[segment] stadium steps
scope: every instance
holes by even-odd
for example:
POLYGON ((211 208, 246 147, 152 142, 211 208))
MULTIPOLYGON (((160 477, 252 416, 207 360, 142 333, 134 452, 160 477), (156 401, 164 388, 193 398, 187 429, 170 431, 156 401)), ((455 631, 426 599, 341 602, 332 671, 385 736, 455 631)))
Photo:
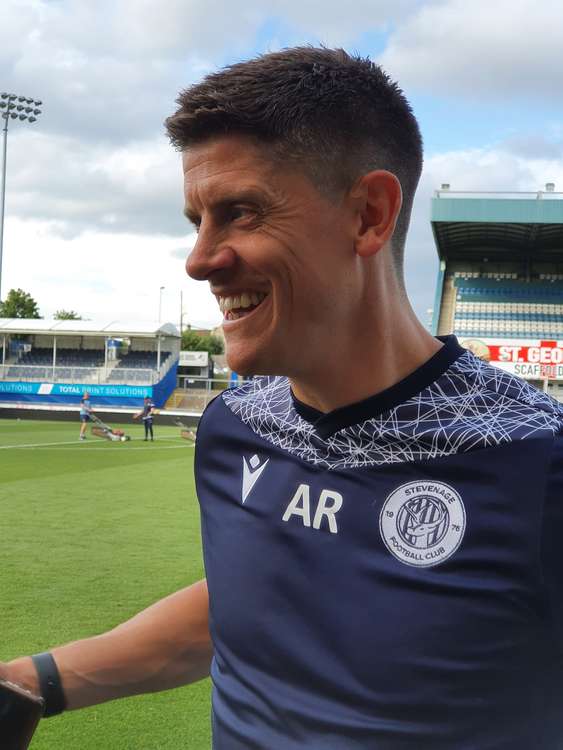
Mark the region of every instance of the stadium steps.
POLYGON ((453 279, 446 277, 444 281, 444 285, 440 308, 439 323, 437 335, 447 335, 451 333, 453 329, 456 298, 456 290, 453 279))
POLYGON ((177 410, 193 412, 202 412, 210 401, 219 394, 219 391, 209 391, 201 389, 189 389, 177 388, 172 393, 166 402, 164 408, 167 410, 177 410))
POLYGON ((105 382, 110 382, 114 371, 117 367, 119 363, 119 360, 108 360, 107 367, 105 370, 105 382))

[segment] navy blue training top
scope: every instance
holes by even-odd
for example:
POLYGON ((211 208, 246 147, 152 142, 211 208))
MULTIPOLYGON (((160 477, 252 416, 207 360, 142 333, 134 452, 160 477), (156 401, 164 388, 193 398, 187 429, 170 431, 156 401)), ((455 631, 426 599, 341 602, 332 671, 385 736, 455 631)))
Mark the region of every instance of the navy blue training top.
POLYGON ((214 648, 212 718, 215 750, 557 750, 563 747, 562 570, 563 498, 563 407, 533 387, 477 359, 451 339, 427 363, 398 384, 365 401, 324 415, 294 400, 286 378, 257 378, 217 398, 207 409, 198 429, 196 468, 214 648))

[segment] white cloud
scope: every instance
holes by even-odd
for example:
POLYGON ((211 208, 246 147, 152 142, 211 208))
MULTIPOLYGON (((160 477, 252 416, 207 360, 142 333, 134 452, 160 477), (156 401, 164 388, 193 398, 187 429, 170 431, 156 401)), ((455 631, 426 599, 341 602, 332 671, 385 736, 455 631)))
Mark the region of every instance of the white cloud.
MULTIPOLYGON (((177 156, 164 138, 162 121, 173 109, 178 91, 225 61, 250 57, 256 50, 319 41, 365 52, 365 36, 374 32, 391 34, 381 61, 405 87, 445 95, 551 97, 563 84, 563 67, 558 63, 563 7, 558 0, 547 0, 533 6, 531 0, 476 0, 470 4, 455 0, 358 0, 344 9, 341 2, 274 0, 267 5, 255 0, 237 4, 223 0, 104 0, 3 0, 0 4, 0 86, 45 101, 43 114, 35 125, 10 124, 6 231, 3 289, 18 285, 33 292, 45 313, 66 306, 92 317, 110 309, 148 319, 156 315, 159 286, 166 285, 163 304, 168 318, 179 317, 179 290, 183 288, 190 322, 217 322, 219 316, 205 284, 185 281, 180 246, 189 246, 189 228, 182 216, 181 174, 177 156)), ((516 120, 505 144, 469 151, 460 149, 428 159, 415 209, 407 256, 408 284, 419 313, 432 304, 436 259, 429 223, 429 196, 442 181, 460 189, 537 189, 550 179, 563 188, 560 159, 561 128, 544 137, 521 132, 516 120)), ((486 109, 476 109, 475 117, 486 116, 486 109)))
POLYGON ((550 100, 563 85, 563 66, 561 60, 563 5, 559 0, 493 0, 472 0, 444 0, 424 4, 415 14, 405 19, 391 36, 379 62, 405 87, 421 89, 438 95, 487 96, 496 99, 519 97, 530 99, 544 98, 550 100))
POLYGON ((428 160, 425 170, 425 183, 428 187, 431 179, 434 188, 438 188, 442 182, 449 182, 452 190, 489 190, 533 192, 542 189, 547 181, 554 182, 563 190, 563 161, 557 158, 529 158, 510 151, 501 146, 450 152, 436 155, 428 160))
POLYGON ((301 34, 314 30, 326 41, 343 42, 368 29, 383 27, 402 10, 416 5, 415 0, 359 0, 343 21, 340 5, 334 2, 306 4, 277 0, 269 7, 255 0, 242 5, 221 0, 163 0, 102 0, 93 4, 84 0, 52 2, 45 0, 6 0, 1 4, 0 61, 5 77, 2 84, 10 90, 44 100, 43 114, 33 126, 10 121, 8 191, 8 215, 52 222, 52 230, 69 237, 86 230, 183 235, 186 226, 182 218, 178 160, 164 136, 162 121, 174 108, 173 101, 179 90, 209 69, 208 60, 244 52, 268 18, 301 34))
POLYGON ((44 317, 51 317, 58 308, 73 309, 86 318, 110 318, 150 322, 157 321, 160 285, 165 287, 162 297, 162 319, 180 324, 180 292, 183 291, 184 323, 217 325, 221 318, 217 305, 206 284, 193 281, 186 276, 184 264, 187 255, 195 240, 194 233, 186 237, 184 257, 179 257, 178 238, 102 232, 86 232, 77 237, 62 238, 49 222, 11 219, 6 223, 2 288, 5 295, 10 288, 22 287, 35 298, 44 317))
POLYGON ((287 0, 275 0, 269 3, 269 12, 284 21, 286 25, 294 28, 296 32, 306 35, 329 46, 352 45, 362 34, 389 29, 393 23, 399 22, 420 5, 420 0, 358 0, 345 6, 340 2, 321 0, 314 0, 310 2, 294 2, 287 0))
POLYGON ((108 150, 104 145, 81 140, 77 137, 50 135, 28 127, 17 129, 10 136, 8 172, 7 212, 12 215, 56 222, 60 232, 67 236, 91 229, 181 236, 189 230, 182 213, 183 201, 180 157, 162 137, 121 145, 108 150))
POLYGON ((3 86, 45 102, 43 129, 60 133, 80 133, 81 138, 120 141, 162 131, 162 121, 174 108, 174 100, 179 90, 200 78, 202 74, 228 60, 246 57, 260 35, 262 45, 269 46, 266 28, 270 28, 274 46, 278 26, 292 43, 312 41, 346 45, 367 32, 383 29, 419 4, 419 0, 358 0, 343 13, 341 4, 334 1, 302 3, 294 0, 275 0, 269 4, 254 0, 241 3, 219 0, 100 0, 94 3, 83 0, 51 2, 47 0, 4 0, 0 5, 0 68, 3 72, 3 86))
POLYGON ((73 2, 47 2, 40 0, 23 4, 18 0, 3 0, 0 27, 0 68, 3 72, 2 86, 12 91, 43 100, 45 105, 41 125, 43 131, 77 135, 83 140, 123 142, 163 132, 163 119, 174 110, 174 101, 179 89, 196 79, 208 65, 197 51, 212 54, 206 46, 185 35, 183 47, 179 41, 185 24, 171 1, 172 18, 160 4, 152 3, 153 11, 159 18, 149 18, 142 8, 149 3, 104 0, 94 3, 77 0, 73 2), (167 38, 163 31, 165 20, 176 26, 174 37, 167 38))
MULTIPOLYGON (((3 290, 20 286, 31 292, 38 302, 44 315, 51 315, 58 307, 71 308, 88 317, 98 317, 107 314, 124 319, 153 320, 157 317, 159 288, 163 284, 163 318, 177 322, 179 318, 179 294, 182 289, 186 315, 184 321, 199 325, 218 325, 221 316, 206 283, 189 280, 185 274, 184 261, 195 240, 195 234, 188 234, 183 241, 165 234, 149 236, 130 232, 86 231, 76 236, 62 237, 57 223, 12 219, 6 224, 3 290)), ((452 190, 482 190, 533 191, 541 189, 548 180, 556 183, 556 189, 563 189, 563 162, 559 159, 523 157, 498 146, 488 148, 454 151, 436 155, 427 160, 414 207, 406 254, 407 286, 419 318, 426 321, 426 311, 433 303, 437 263, 437 257, 430 226, 430 198, 442 182, 449 182, 452 190)))

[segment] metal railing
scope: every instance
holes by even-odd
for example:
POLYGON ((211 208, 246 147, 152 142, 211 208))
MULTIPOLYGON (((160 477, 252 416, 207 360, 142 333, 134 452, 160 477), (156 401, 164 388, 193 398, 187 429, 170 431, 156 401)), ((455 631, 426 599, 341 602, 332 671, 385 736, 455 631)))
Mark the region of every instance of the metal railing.
POLYGON ((177 388, 167 401, 166 406, 167 409, 184 411, 195 413, 202 413, 210 401, 214 398, 221 392, 230 386, 229 382, 226 378, 216 379, 212 379, 186 376, 185 381, 183 375, 181 378, 185 383, 185 387, 177 388))
POLYGON ((0 380, 9 381, 63 383, 76 383, 88 385, 101 384, 116 385, 120 384, 153 385, 159 381, 160 375, 156 370, 140 368, 75 367, 71 366, 21 365, 16 363, 0 365, 0 380))
POLYGON ((162 374, 155 370, 140 368, 115 368, 108 372, 106 379, 102 382, 108 384, 125 384, 148 385, 154 385, 161 379, 162 374))
POLYGON ((159 375, 159 379, 162 379, 174 365, 178 363, 179 357, 179 350, 164 353, 165 359, 161 363, 159 375))
POLYGON ((543 200, 548 199, 563 200, 563 192, 557 192, 553 190, 523 191, 460 191, 448 189, 436 189, 434 192, 434 198, 449 198, 482 197, 486 198, 492 196, 498 198, 522 200, 543 200))

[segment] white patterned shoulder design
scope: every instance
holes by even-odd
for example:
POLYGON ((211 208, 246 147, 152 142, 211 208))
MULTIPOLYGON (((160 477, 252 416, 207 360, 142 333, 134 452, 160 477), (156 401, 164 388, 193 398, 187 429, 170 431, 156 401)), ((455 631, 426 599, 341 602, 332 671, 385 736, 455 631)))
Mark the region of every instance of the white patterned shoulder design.
POLYGON ((328 469, 346 468, 419 461, 496 446, 520 440, 553 435, 563 429, 563 405, 516 377, 486 363, 466 351, 460 356, 433 382, 411 398, 362 422, 339 430, 327 438, 320 437, 312 424, 301 417, 295 409, 288 379, 281 377, 259 377, 223 394, 224 403, 239 419, 264 440, 301 459, 328 469))

